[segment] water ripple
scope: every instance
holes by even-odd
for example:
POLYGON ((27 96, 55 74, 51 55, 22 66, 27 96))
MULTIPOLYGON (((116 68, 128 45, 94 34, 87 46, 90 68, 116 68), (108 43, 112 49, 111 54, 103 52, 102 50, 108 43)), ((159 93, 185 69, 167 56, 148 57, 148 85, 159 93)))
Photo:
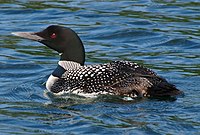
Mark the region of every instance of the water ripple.
POLYGON ((32 0, 28 1, 21 0, 13 1, 5 1, 0 1, 1 30, 0 41, 0 105, 0 132, 3 134, 113 134, 199 134, 200 122, 199 118, 200 103, 199 105, 200 91, 200 65, 199 14, 200 4, 198 0, 189 0, 185 1, 177 0, 151 0, 120 1, 116 0, 102 1, 80 1, 76 0, 72 1, 58 1, 54 0, 48 1, 43 0, 39 1, 32 0), (82 39, 86 49, 86 64, 94 64, 108 62, 114 60, 128 60, 137 62, 151 68, 184 91, 186 97, 180 97, 176 100, 168 100, 136 99, 132 101, 124 101, 115 97, 100 97, 96 99, 84 99, 77 97, 59 97, 50 95, 45 89, 45 82, 55 67, 59 57, 57 53, 38 43, 11 36, 10 32, 21 31, 38 31, 52 24, 57 24, 74 29, 82 39))

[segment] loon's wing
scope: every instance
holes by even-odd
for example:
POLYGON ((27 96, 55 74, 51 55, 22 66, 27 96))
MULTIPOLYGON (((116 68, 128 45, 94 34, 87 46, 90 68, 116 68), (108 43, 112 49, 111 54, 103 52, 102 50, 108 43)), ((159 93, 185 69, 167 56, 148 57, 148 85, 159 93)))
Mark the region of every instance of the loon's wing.
POLYGON ((144 67, 143 66, 133 62, 125 61, 114 61, 110 63, 112 67, 116 68, 118 71, 119 72, 126 73, 124 74, 128 73, 134 75, 138 74, 142 75, 146 75, 157 76, 155 72, 148 68, 144 67))
POLYGON ((140 96, 146 96, 150 97, 154 96, 172 96, 180 94, 181 91, 177 89, 174 85, 169 83, 163 78, 156 75, 156 73, 149 69, 131 62, 123 61, 117 61, 118 66, 117 66, 120 74, 118 74, 123 76, 123 75, 128 73, 129 75, 126 76, 123 80, 119 80, 117 81, 113 84, 109 86, 105 86, 112 88, 112 91, 116 93, 118 95, 123 95, 131 97, 140 96))

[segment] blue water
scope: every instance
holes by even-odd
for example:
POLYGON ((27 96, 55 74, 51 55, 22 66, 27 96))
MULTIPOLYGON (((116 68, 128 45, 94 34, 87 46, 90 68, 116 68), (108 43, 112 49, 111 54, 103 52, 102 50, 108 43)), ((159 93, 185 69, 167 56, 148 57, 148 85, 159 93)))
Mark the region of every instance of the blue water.
POLYGON ((146 134, 165 134, 169 135, 178 134, 186 135, 191 134, 195 135, 200 134, 200 4, 199 0, 145 0, 123 1, 113 0, 103 1, 93 0, 81 1, 77 0, 71 1, 61 1, 53 0, 49 1, 21 0, 1 0, 0 3, 0 97, 0 133, 3 134, 69 134, 120 134, 128 135, 137 134, 141 135, 146 134), (59 57, 56 52, 46 47, 39 43, 19 38, 10 34, 11 32, 22 31, 39 31, 51 24, 55 24, 63 26, 69 27, 76 31, 82 39, 86 49, 86 64, 93 64, 109 62, 113 60, 127 60, 136 62, 152 69, 185 92, 185 96, 173 100, 137 99, 130 101, 125 101, 110 97, 100 97, 94 100, 88 99, 73 99, 63 96, 46 96, 45 83, 48 77, 55 68, 59 57))

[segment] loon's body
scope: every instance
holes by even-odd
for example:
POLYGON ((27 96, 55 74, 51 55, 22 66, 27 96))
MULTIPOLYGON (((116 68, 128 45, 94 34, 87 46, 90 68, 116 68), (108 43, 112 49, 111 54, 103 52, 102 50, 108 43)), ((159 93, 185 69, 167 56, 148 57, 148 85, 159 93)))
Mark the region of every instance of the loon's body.
POLYGON ((23 32, 16 32, 12 34, 40 42, 53 49, 60 53, 61 53, 61 58, 56 69, 54 71, 50 76, 46 84, 48 90, 53 93, 61 93, 63 92, 76 94, 87 97, 102 94, 116 95, 130 97, 152 97, 171 96, 175 96, 182 93, 181 91, 177 89, 174 85, 169 83, 164 79, 155 74, 156 73, 149 69, 132 62, 126 61, 114 61, 106 64, 90 65, 84 65, 85 59, 85 53, 83 45, 80 39, 76 33, 72 30, 68 28, 59 26, 52 25, 48 27, 44 30, 40 32, 35 33, 23 32))
MULTIPOLYGON (((148 69, 140 66, 135 63, 133 63, 126 61, 114 61, 110 63, 105 64, 91 65, 82 66, 78 63, 66 61, 59 61, 59 65, 48 80, 46 84, 48 90, 52 92, 57 93, 64 91, 69 92, 80 95, 86 96, 102 94, 121 95, 133 97, 140 96, 147 96, 148 93, 146 91, 147 87, 151 87, 153 84, 157 83, 155 79, 155 73, 148 69), (149 80, 144 77, 149 75, 149 80)), ((160 79, 161 78, 156 77, 156 79, 160 79)))

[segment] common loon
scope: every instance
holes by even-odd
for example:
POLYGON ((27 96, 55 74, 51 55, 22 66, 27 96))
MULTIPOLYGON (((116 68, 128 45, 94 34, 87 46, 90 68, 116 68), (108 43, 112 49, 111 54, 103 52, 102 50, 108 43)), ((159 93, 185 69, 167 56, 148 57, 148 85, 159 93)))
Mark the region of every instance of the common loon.
POLYGON ((82 42, 78 35, 71 29, 63 26, 52 25, 39 32, 13 32, 14 35, 39 42, 60 53, 60 60, 57 67, 53 72, 48 79, 46 83, 46 88, 51 92, 56 94, 65 92, 68 93, 78 94, 78 95, 87 97, 96 96, 103 94, 110 95, 115 95, 134 98, 135 97, 153 97, 174 96, 178 95, 182 93, 182 91, 178 90, 174 85, 169 83, 163 78, 159 76, 151 70, 136 63, 127 61, 114 61, 106 64, 88 65, 84 65, 85 59, 85 50, 82 42))

